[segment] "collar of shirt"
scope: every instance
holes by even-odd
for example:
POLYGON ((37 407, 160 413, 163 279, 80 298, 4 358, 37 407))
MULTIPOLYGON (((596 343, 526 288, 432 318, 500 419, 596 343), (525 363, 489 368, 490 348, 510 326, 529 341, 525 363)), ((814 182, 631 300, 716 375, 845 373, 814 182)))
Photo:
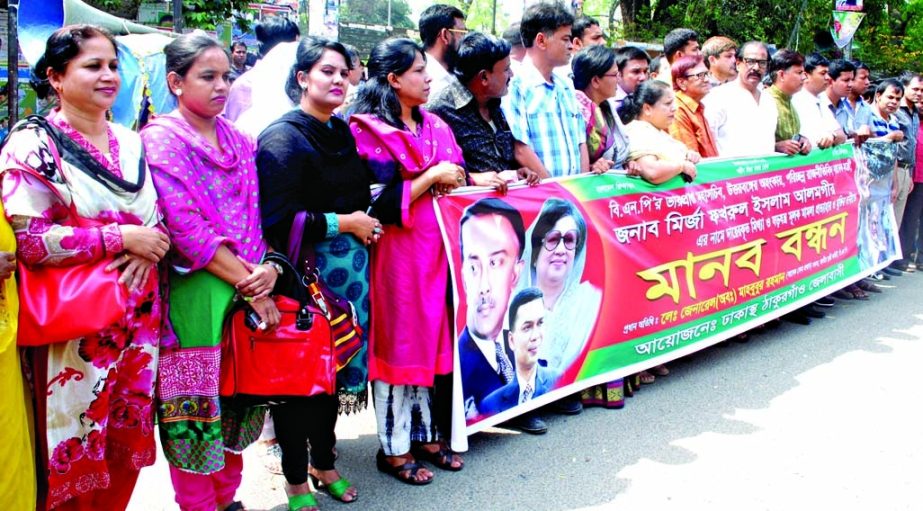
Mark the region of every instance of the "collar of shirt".
POLYGON ((475 98, 471 92, 462 84, 457 80, 447 86, 446 93, 448 94, 448 98, 456 109, 462 109, 475 101, 475 98))
POLYGON ((676 91, 675 97, 677 101, 684 105, 688 109, 693 112, 698 113, 701 103, 695 100, 682 91, 676 91))
POLYGON ((526 87, 535 87, 541 85, 552 89, 558 84, 555 80, 555 75, 552 71, 551 76, 551 82, 547 81, 534 64, 534 62, 527 56, 523 61, 519 73, 520 79, 526 87))
POLYGON ((498 371, 498 364, 496 356, 495 346, 496 342, 502 342, 502 333, 500 334, 501 339, 497 340, 486 340, 477 336, 469 327, 468 332, 471 338, 474 342, 494 371, 498 371))

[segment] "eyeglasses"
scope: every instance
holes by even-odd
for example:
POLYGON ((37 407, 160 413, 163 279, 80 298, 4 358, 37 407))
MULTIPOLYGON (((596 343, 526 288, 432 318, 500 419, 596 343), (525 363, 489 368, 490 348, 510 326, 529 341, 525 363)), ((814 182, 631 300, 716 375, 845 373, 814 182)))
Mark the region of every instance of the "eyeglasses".
POLYGON ((768 60, 764 59, 743 58, 742 60, 747 67, 751 67, 766 68, 768 65, 768 60))
POLYGON ((617 72, 615 73, 606 73, 601 76, 605 77, 611 77, 618 78, 620 75, 621 74, 617 72))
POLYGON ((543 240, 543 245, 546 250, 553 251, 558 247, 563 239, 564 247, 568 250, 575 250, 577 242, 579 238, 579 232, 576 230, 572 230, 562 234, 560 231, 554 230, 546 234, 543 240))
POLYGON ((708 71, 698 73, 685 75, 686 78, 689 79, 695 78, 701 81, 703 81, 707 78, 708 74, 708 71))
POLYGON ((450 32, 457 33, 464 35, 468 33, 470 31, 466 29, 446 29, 450 32))

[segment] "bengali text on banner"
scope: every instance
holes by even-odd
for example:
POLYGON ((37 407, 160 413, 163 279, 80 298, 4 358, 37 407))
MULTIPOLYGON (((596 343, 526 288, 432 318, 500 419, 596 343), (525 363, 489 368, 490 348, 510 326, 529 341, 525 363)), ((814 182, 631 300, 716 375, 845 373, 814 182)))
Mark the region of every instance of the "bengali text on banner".
POLYGON ((800 156, 706 161, 698 164, 698 179, 688 185, 678 178, 658 186, 624 175, 581 176, 547 181, 535 187, 515 187, 504 197, 488 189, 454 194, 436 200, 450 265, 455 302, 457 415, 464 414, 469 434, 592 385, 613 380, 712 345, 811 302, 869 274, 898 257, 893 211, 888 204, 874 204, 862 158, 856 158, 849 144, 800 156))

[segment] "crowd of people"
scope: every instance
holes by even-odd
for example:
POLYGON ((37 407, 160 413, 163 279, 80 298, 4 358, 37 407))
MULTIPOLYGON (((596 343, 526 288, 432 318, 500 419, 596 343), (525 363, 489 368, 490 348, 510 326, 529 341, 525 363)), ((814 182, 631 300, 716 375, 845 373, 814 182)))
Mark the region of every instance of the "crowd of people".
MULTIPOLYGON (((420 486, 434 481, 433 467, 452 472, 464 469, 464 459, 451 447, 454 344, 449 268, 432 198, 467 185, 490 186, 503 193, 512 183, 588 173, 621 172, 659 185, 678 177, 693 183, 702 158, 800 154, 846 142, 886 141, 896 149, 890 178, 903 258, 881 272, 787 316, 804 325, 838 300, 867 299, 879 280, 915 271, 923 211, 923 145, 919 132, 923 79, 910 71, 871 90, 867 65, 715 36, 701 43, 695 31, 682 28, 667 33, 659 66, 638 47, 610 48, 597 20, 572 14, 558 3, 537 3, 500 37, 468 31, 462 11, 439 3, 426 9, 419 20, 422 45, 405 37, 383 40, 370 52, 362 84, 359 53, 335 41, 300 35, 292 22, 272 18, 262 26, 264 59, 249 68, 245 46, 226 48, 203 32, 182 35, 166 46, 166 81, 178 107, 151 119, 139 134, 106 120, 120 87, 116 43, 106 30, 89 25, 66 26, 54 32, 34 70, 36 92, 57 102, 45 124, 29 118, 13 128, 0 153, 0 302, 0 386, 3 390, 0 453, 14 479, 0 483, 0 499, 12 509, 126 509, 140 470, 156 460, 154 435, 159 433, 178 505, 185 511, 245 509, 235 496, 244 471, 240 453, 268 430, 277 442, 290 510, 313 511, 318 505, 308 479, 341 502, 356 502, 359 488, 338 472, 335 428, 339 415, 360 411, 372 400, 380 443, 376 467, 402 482, 420 486), (335 393, 257 403, 220 397, 221 347, 226 314, 240 301, 248 303, 267 332, 281 321, 271 293, 285 270, 267 254, 285 251, 295 234, 331 288, 354 304, 363 342, 358 354, 336 372, 335 393), (68 267, 105 261, 128 291, 123 317, 108 327, 78 339, 17 349, 16 267, 68 267), (258 106, 259 82, 268 62, 283 66, 287 109, 255 129, 247 113, 258 106)), ((544 229, 519 240, 518 258, 526 257, 538 292, 513 298, 510 345, 527 335, 519 326, 550 314, 570 314, 555 304, 568 282, 534 271, 545 251, 581 258, 580 223, 548 198, 544 229)), ((489 362, 478 379, 522 397, 523 366, 499 333, 504 317, 488 317, 472 332, 489 362)), ((584 404, 620 408, 626 396, 670 371, 662 364, 630 377, 601 384, 548 405, 560 413, 579 414, 584 404)), ((531 412, 505 423, 531 434, 548 430, 539 412, 531 412)), ((465 389, 467 408, 492 409, 501 394, 465 389)), ((475 211, 467 228, 478 228, 475 211)))

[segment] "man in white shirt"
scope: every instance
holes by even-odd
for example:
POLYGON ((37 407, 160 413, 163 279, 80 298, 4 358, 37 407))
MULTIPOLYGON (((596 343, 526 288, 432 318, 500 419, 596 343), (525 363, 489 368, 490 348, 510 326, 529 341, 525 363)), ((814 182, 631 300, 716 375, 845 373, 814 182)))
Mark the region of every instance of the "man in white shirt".
POLYGON ((805 60, 804 69, 807 74, 807 78, 803 83, 802 90, 794 94, 792 98, 792 103, 798 115, 801 126, 800 134, 808 138, 813 146, 824 149, 836 144, 840 144, 846 141, 846 136, 835 116, 829 96, 824 93, 831 81, 828 74, 829 62, 826 58, 816 53, 811 53, 805 60))
POLYGON ((718 151, 721 157, 755 156, 775 153, 775 131, 778 114, 773 98, 762 92, 760 84, 768 69, 769 55, 766 45, 758 41, 751 41, 743 45, 740 50, 740 57, 737 61, 738 76, 735 80, 712 90, 702 101, 706 107, 705 116, 713 130, 718 151))
POLYGON ((632 46, 626 46, 616 50, 616 65, 619 71, 618 86, 615 96, 609 100, 613 111, 617 111, 626 97, 633 94, 642 83, 650 78, 650 56, 640 48, 632 46))
POLYGON ((457 7, 441 4, 434 4, 423 11, 420 17, 418 26, 427 60, 426 71, 431 79, 430 88, 430 98, 434 97, 454 79, 451 72, 460 39, 468 32, 466 27, 464 14, 457 7))

